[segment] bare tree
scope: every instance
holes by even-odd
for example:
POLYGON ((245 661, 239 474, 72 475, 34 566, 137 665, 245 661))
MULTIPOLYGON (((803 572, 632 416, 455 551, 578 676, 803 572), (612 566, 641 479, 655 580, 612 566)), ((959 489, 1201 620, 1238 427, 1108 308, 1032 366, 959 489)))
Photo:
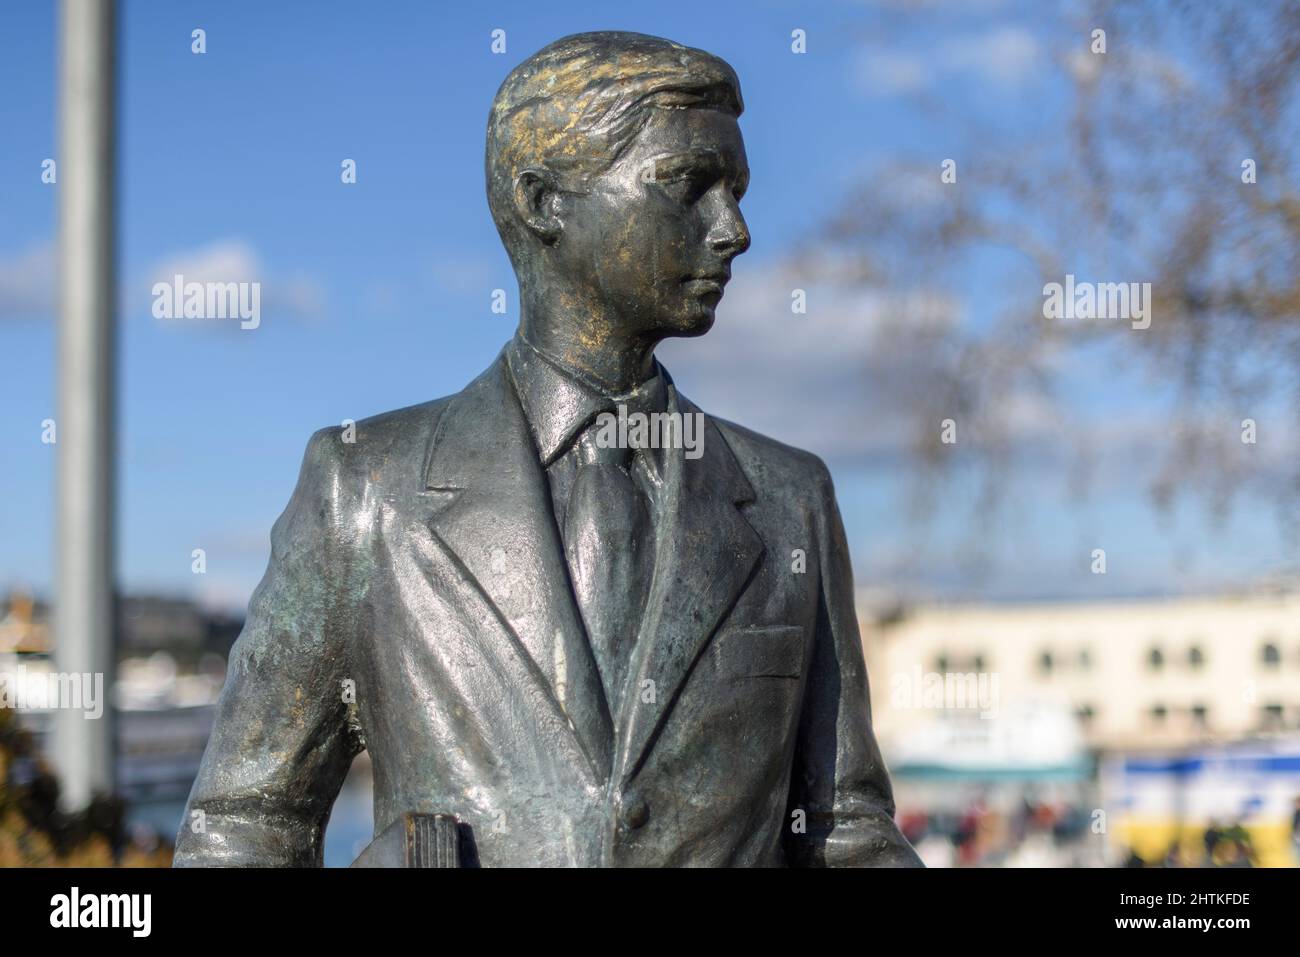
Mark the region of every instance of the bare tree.
POLYGON ((1014 142, 987 134, 931 99, 919 105, 940 111, 945 123, 966 124, 971 151, 961 159, 958 183, 942 184, 940 157, 906 157, 871 172, 809 254, 847 260, 852 281, 891 288, 961 286, 990 252, 1012 250, 1024 265, 998 281, 996 320, 977 325, 961 318, 926 325, 895 342, 898 411, 912 417, 915 457, 925 488, 963 461, 983 475, 980 510, 996 502, 1010 465, 1036 450, 1016 429, 1016 406, 1029 395, 1044 400, 1064 416, 1057 439, 1073 440, 1074 463, 1086 470, 1093 440, 1052 400, 1064 366, 1086 349, 1128 364, 1165 396, 1167 428, 1145 430, 1140 439, 1150 458, 1146 479, 1155 503, 1167 507, 1179 494, 1200 498, 1221 515, 1241 493, 1273 503, 1285 529, 1296 530, 1300 467, 1295 418, 1300 408, 1300 202, 1295 151, 1300 141, 1300 4, 1283 0, 1215 4, 1153 0, 1140 3, 1086 5, 1051 31, 1047 82, 1059 84, 1062 108, 1037 117, 1014 142), (1124 323, 1065 323, 1044 317, 1043 284, 1061 281, 1065 273, 1151 283, 1153 322, 1143 331, 1124 323), (938 423, 951 417, 965 430, 957 446, 944 444, 938 423), (1244 419, 1257 419, 1258 444, 1243 443, 1244 419))

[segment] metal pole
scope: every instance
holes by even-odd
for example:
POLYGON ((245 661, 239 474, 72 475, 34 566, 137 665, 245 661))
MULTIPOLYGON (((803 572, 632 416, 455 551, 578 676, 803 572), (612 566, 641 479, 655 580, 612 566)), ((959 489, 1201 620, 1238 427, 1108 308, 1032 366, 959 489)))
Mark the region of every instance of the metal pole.
POLYGON ((91 676, 88 691, 94 689, 94 675, 102 675, 103 715, 96 720, 62 702, 55 714, 52 757, 62 782, 61 805, 68 810, 83 809, 94 793, 114 790, 115 744, 112 696, 114 664, 114 402, 115 342, 114 159, 115 3, 111 0, 62 0, 60 30, 59 275, 58 410, 56 441, 58 452, 56 586, 54 599, 55 659, 60 673, 91 676))

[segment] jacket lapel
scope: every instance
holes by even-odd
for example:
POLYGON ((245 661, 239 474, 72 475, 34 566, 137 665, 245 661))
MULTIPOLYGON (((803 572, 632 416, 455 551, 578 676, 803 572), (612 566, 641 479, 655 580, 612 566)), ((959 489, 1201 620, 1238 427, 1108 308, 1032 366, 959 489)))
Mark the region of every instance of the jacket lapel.
MULTIPOLYGON (((633 683, 629 687, 620 734, 616 768, 623 784, 635 774, 654 735, 668 714, 690 669, 742 591, 765 547, 736 506, 754 499, 753 490, 722 435, 711 420, 705 419, 702 456, 686 459, 683 449, 665 450, 666 508, 658 530, 655 572, 632 663, 633 683), (654 701, 645 701, 645 681, 654 681, 654 701)), ((684 414, 697 414, 700 410, 672 389, 672 404, 684 414)))
POLYGON ((439 423, 425 471, 425 488, 445 494, 427 523, 436 540, 452 554, 496 610, 509 635, 533 667, 550 705, 569 720, 599 782, 609 779, 613 732, 601 681, 573 600, 561 545, 552 513, 547 478, 542 470, 503 354, 492 366, 453 400, 439 423))

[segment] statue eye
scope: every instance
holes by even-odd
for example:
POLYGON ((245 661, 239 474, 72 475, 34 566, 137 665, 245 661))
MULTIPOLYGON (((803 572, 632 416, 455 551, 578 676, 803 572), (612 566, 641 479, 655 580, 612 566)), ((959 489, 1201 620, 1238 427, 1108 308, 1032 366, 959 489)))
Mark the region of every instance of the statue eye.
MULTIPOLYGON (((673 157, 656 162, 655 180, 665 191, 677 201, 687 205, 693 205, 699 202, 715 188, 728 189, 732 178, 715 155, 705 154, 673 157)), ((744 184, 737 182, 741 195, 744 191, 744 184)))
POLYGON ((691 170, 683 173, 678 182, 680 186, 680 193, 687 202, 692 203, 696 202, 708 192, 712 185, 712 178, 707 172, 699 170, 691 170))
POLYGON ((677 170, 671 174, 659 178, 658 183, 681 201, 690 204, 697 202, 711 189, 715 181, 715 177, 709 170, 691 167, 677 170))

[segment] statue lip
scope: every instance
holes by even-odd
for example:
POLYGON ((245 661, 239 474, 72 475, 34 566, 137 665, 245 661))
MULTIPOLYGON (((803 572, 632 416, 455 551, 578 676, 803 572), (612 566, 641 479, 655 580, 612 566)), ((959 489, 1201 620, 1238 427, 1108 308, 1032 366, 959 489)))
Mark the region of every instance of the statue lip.
POLYGON ((713 296, 722 297, 727 279, 723 277, 695 277, 687 280, 684 284, 688 289, 690 294, 696 296, 713 296))
POLYGON ((688 277, 686 283, 706 283, 715 284, 720 287, 725 285, 729 281, 730 277, 729 271, 719 271, 699 274, 688 277))

